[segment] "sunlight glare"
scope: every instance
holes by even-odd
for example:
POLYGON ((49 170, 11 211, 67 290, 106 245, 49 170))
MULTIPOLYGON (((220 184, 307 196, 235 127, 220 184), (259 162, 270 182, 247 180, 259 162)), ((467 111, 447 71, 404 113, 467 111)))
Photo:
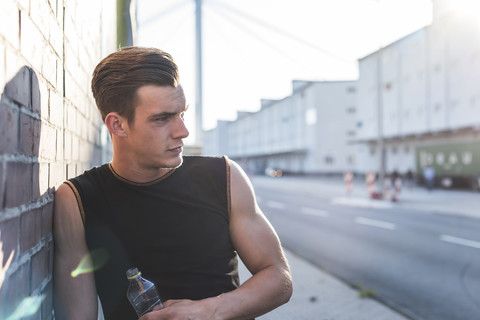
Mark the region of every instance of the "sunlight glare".
POLYGON ((82 258, 77 268, 71 272, 71 276, 74 278, 82 274, 83 274, 95 271, 103 267, 107 261, 109 257, 107 252, 103 249, 97 249, 90 252, 82 258))
POLYGON ((37 296, 33 296, 24 298, 14 311, 6 320, 16 320, 33 315, 38 311, 42 303, 46 296, 44 295, 39 295, 37 296))
MULTIPOLYGON (((13 259, 13 257, 15 252, 13 249, 10 255, 5 264, 5 265, 2 266, 4 257, 3 244, 0 237, 0 289, 1 288, 5 279, 5 276, 10 265, 13 259)), ((1 236, 1 230, 0 232, 0 236, 1 236)))

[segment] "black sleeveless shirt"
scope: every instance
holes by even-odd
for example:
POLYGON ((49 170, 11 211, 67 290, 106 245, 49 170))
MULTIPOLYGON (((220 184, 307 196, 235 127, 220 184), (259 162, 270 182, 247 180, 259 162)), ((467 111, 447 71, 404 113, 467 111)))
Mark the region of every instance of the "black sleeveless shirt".
POLYGON ((126 296, 127 281, 125 271, 132 267, 137 267, 145 278, 152 280, 158 288, 163 301, 170 299, 187 299, 198 300, 234 290, 239 286, 237 256, 230 239, 229 228, 230 193, 229 188, 229 166, 226 158, 184 156, 182 165, 158 180, 143 184, 128 181, 117 175, 109 164, 92 169, 77 177, 66 182, 75 193, 84 222, 87 244, 93 260, 96 286, 106 319, 138 319, 126 296))

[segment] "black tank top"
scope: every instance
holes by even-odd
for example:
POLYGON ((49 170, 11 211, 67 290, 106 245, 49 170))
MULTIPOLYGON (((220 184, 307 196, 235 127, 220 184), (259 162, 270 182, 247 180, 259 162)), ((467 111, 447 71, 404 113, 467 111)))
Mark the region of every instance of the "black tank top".
POLYGON ((94 168, 77 177, 66 182, 75 192, 85 226, 87 244, 94 262, 96 287, 103 306, 106 319, 138 319, 126 296, 127 280, 125 273, 130 267, 138 267, 144 277, 154 281, 164 302, 169 299, 189 299, 196 300, 214 296, 236 289, 239 285, 237 256, 230 239, 229 226, 230 197, 229 190, 229 167, 226 157, 185 157, 181 166, 158 180, 143 184, 128 181, 117 175, 108 164, 94 168))

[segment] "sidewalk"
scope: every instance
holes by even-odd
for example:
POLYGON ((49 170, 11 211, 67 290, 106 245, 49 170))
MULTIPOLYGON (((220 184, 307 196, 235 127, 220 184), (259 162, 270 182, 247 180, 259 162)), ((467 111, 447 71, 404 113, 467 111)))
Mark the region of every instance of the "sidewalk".
MULTIPOLYGON (((257 319, 262 320, 404 320, 408 319, 395 311, 375 300, 370 298, 360 298, 359 292, 336 278, 297 256, 293 253, 289 251, 285 251, 292 273, 294 290, 292 297, 288 303, 257 319)), ((249 272, 241 262, 239 264, 240 279, 242 283, 251 276, 249 272)))
POLYGON ((304 177, 290 176, 286 176, 278 178, 272 178, 264 176, 253 176, 251 179, 254 187, 267 187, 274 184, 276 188, 280 188, 286 190, 296 190, 302 193, 322 198, 330 198, 332 202, 347 205, 377 207, 375 206, 399 207, 431 213, 436 213, 458 215, 466 216, 480 219, 480 210, 477 209, 480 202, 480 193, 466 190, 456 190, 436 189, 430 192, 420 186, 415 186, 411 188, 403 187, 401 191, 398 195, 398 201, 394 202, 387 200, 378 200, 370 199, 367 191, 366 184, 363 180, 354 180, 351 194, 347 194, 344 182, 339 178, 304 177))
MULTIPOLYGON (((286 254, 292 271, 294 290, 291 300, 287 304, 257 319, 264 320, 302 319, 309 320, 403 320, 410 319, 372 298, 361 298, 357 290, 291 252, 286 250, 286 254)), ((261 176, 253 176, 252 181, 254 188, 268 187, 274 184, 277 189, 292 190, 318 197, 331 199, 332 203, 347 205, 369 207, 400 207, 427 213, 460 215, 469 217, 480 218, 480 212, 477 208, 480 201, 480 193, 469 191, 443 190, 439 189, 429 192, 420 187, 413 187, 402 190, 398 197, 398 202, 369 199, 365 184, 360 181, 354 181, 352 193, 347 195, 343 181, 338 178, 296 177, 289 177, 273 178, 261 176)), ((251 275, 241 262, 239 263, 241 283, 251 275)))

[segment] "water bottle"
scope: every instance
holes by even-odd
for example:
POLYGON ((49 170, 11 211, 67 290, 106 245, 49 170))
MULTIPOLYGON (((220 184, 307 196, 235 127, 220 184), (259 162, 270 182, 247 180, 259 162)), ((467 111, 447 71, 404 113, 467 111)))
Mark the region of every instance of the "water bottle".
POLYGON ((127 297, 130 302, 134 308, 139 318, 140 317, 147 313, 152 311, 155 306, 163 307, 162 303, 157 290, 154 283, 146 279, 141 276, 141 272, 136 268, 130 268, 126 273, 129 281, 129 285, 127 291, 127 297))

